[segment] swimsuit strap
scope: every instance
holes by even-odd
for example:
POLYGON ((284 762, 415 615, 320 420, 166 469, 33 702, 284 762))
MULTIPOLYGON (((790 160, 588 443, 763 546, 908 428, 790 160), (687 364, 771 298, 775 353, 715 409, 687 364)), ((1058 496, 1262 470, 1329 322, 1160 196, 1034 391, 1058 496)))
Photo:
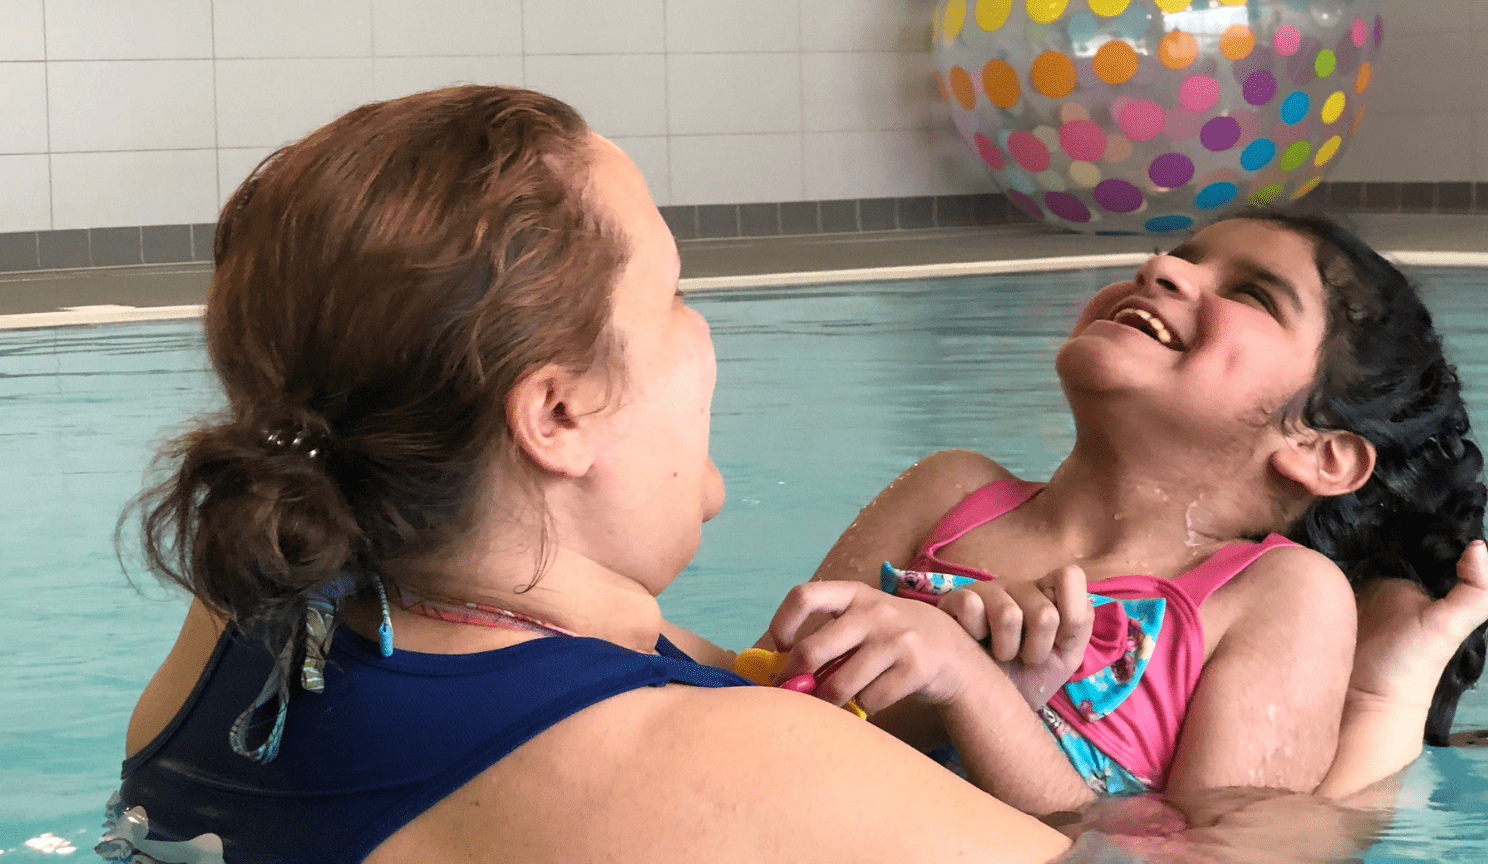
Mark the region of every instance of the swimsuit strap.
POLYGON ((1299 544, 1273 532, 1260 542, 1237 542, 1226 545, 1197 566, 1172 580, 1177 585, 1190 597, 1197 608, 1216 590, 1225 584, 1269 550, 1284 546, 1294 546, 1299 544))
POLYGON ((969 494, 954 506, 932 529, 923 544, 924 556, 938 564, 942 563, 937 555, 940 548, 957 539, 969 531, 1001 516, 1028 501, 1042 489, 1044 484, 1009 478, 988 483, 969 494))

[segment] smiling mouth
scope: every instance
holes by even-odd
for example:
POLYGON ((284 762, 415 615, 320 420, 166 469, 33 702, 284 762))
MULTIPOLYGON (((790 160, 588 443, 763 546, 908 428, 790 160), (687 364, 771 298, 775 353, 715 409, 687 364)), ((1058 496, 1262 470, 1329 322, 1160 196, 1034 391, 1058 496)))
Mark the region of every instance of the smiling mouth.
POLYGON ((1182 350, 1182 346, 1162 320, 1141 308, 1129 307, 1118 311, 1110 320, 1131 327, 1147 335, 1172 350, 1182 350))

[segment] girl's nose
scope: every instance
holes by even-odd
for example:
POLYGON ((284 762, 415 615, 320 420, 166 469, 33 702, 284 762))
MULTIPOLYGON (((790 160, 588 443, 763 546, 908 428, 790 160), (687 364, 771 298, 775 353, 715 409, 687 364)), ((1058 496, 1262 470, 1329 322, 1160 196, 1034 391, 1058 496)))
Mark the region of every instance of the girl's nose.
POLYGON ((1201 289, 1201 275, 1198 267, 1182 259, 1168 255, 1158 255, 1148 259, 1137 275, 1137 284, 1142 288, 1172 293, 1177 296, 1189 299, 1196 298, 1201 289))

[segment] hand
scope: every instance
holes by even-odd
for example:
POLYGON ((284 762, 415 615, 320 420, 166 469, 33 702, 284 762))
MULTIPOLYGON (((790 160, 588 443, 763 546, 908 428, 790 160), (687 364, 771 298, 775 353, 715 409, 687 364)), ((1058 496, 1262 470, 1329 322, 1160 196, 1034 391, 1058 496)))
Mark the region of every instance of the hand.
POLYGON ((919 694, 934 706, 954 701, 963 691, 964 675, 970 669, 988 666, 983 650, 953 620, 929 604, 885 594, 861 583, 832 581, 801 584, 790 590, 770 623, 769 634, 777 646, 791 653, 789 662, 775 676, 780 682, 804 673, 814 673, 839 660, 829 675, 821 676, 813 695, 840 706, 853 699, 870 715, 911 695, 919 694), (815 612, 830 615, 832 620, 806 636, 801 625, 815 612))
POLYGON ((1367 585, 1359 596, 1358 641, 1350 684, 1351 695, 1428 709, 1440 676, 1462 642, 1488 617, 1488 551, 1481 540, 1470 543, 1457 564, 1458 583, 1444 598, 1434 601, 1415 583, 1402 579, 1383 579, 1367 585))
POLYGON ((977 641, 987 640, 990 654, 1033 708, 1041 708, 1081 665, 1092 633, 1094 610, 1089 597, 1085 572, 1077 566, 1065 566, 1033 582, 1005 582, 1001 580, 982 582, 948 593, 938 607, 951 616, 977 641))

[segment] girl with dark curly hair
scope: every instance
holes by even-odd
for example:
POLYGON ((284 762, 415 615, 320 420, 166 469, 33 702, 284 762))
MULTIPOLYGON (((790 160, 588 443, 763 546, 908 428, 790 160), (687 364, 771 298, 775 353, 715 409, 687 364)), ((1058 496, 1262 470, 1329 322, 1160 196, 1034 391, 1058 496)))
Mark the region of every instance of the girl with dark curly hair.
MULTIPOLYGON (((855 700, 888 727, 928 748, 952 739, 970 779, 1030 813, 1070 808, 1098 795, 1243 785, 1313 790, 1332 763, 1344 701, 1369 697, 1348 687, 1356 628, 1355 595, 1386 579, 1406 579, 1438 599, 1454 588, 1458 561, 1483 532, 1485 489, 1458 380, 1418 294, 1400 271, 1360 240, 1326 218, 1254 209, 1214 224, 1091 299, 1055 362, 1076 422, 1075 449, 1046 484, 1024 482, 981 454, 945 450, 918 463, 889 485, 848 528, 809 583, 792 590, 765 640, 794 650, 782 676, 808 671, 855 651, 816 691, 831 701, 855 700), (915 709, 976 685, 975 672, 922 658, 958 638, 956 623, 984 643, 1054 735, 1012 742, 1003 711, 929 712, 915 709), (925 616, 904 598, 935 602, 952 616, 925 616)), ((1424 725, 1428 743, 1444 744, 1457 700, 1484 668, 1484 626, 1476 627, 1445 667, 1424 725)))

